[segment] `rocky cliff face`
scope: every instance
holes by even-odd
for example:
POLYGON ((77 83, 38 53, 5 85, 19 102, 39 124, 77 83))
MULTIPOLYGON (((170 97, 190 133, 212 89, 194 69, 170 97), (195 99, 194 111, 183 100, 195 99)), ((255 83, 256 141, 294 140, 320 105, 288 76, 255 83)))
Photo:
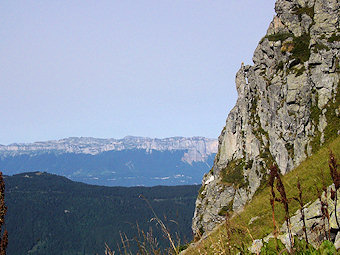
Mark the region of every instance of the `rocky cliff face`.
POLYGON ((214 139, 210 139, 202 137, 193 137, 189 138, 181 137, 175 137, 160 139, 152 138, 128 136, 122 139, 103 139, 88 137, 74 137, 53 141, 48 141, 25 144, 20 144, 0 145, 0 156, 27 154, 46 152, 69 153, 82 153, 95 155, 105 151, 116 151, 136 149, 141 149, 149 151, 150 153, 154 150, 160 151, 187 150, 182 160, 191 164, 193 162, 202 162, 206 160, 208 156, 217 152, 218 141, 214 139))
POLYGON ((226 211, 238 211, 252 198, 257 189, 266 184, 268 169, 272 164, 277 164, 283 175, 299 164, 327 141, 339 135, 340 123, 339 119, 340 107, 340 72, 339 59, 340 38, 339 15, 340 5, 338 0, 277 0, 275 7, 276 15, 270 25, 265 36, 255 50, 253 58, 254 66, 242 65, 236 76, 236 86, 238 93, 238 101, 229 114, 224 128, 219 138, 219 145, 213 168, 203 179, 202 186, 196 204, 195 214, 193 220, 193 231, 198 235, 211 230, 223 220, 226 211))

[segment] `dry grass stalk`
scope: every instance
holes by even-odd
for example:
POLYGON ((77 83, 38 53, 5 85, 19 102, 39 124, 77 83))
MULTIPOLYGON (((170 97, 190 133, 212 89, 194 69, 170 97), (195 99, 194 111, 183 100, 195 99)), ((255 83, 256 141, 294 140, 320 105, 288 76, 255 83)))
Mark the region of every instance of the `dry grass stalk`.
MULTIPOLYGON (((119 254, 130 255, 134 254, 141 255, 147 255, 154 254, 152 255, 170 254, 174 254, 178 255, 179 251, 180 239, 178 234, 176 234, 177 241, 178 245, 176 246, 174 239, 170 233, 169 229, 167 227, 160 218, 156 214, 148 200, 142 195, 138 196, 143 199, 147 204, 151 210, 154 216, 149 222, 156 222, 156 225, 160 226, 162 232, 164 237, 168 240, 170 244, 170 248, 163 251, 160 247, 156 237, 154 237, 153 232, 151 226, 148 232, 146 232, 140 229, 138 223, 137 224, 138 235, 133 239, 129 240, 125 234, 120 233, 121 244, 117 244, 119 254), (136 242, 138 250, 137 252, 132 252, 131 249, 130 244, 133 240, 136 242)), ((107 244, 105 244, 105 255, 114 255, 115 251, 110 250, 107 244)), ((169 221, 178 224, 176 221, 171 220, 169 221)))
POLYGON ((309 244, 307 232, 306 225, 304 210, 304 205, 302 195, 302 189, 299 177, 297 181, 297 186, 299 193, 298 197, 294 198, 299 203, 300 207, 301 218, 303 223, 303 229, 305 236, 306 243, 309 244))
POLYGON ((274 236, 276 240, 277 238, 278 233, 277 229, 275 217, 275 201, 276 195, 274 189, 274 183, 276 176, 275 170, 276 172, 276 170, 273 166, 270 170, 269 183, 271 190, 271 195, 270 202, 272 210, 272 217, 274 232, 274 236))
POLYGON ((123 235, 124 234, 120 233, 121 242, 123 246, 124 254, 129 254, 128 249, 128 245, 127 247, 126 242, 128 242, 126 239, 126 234, 125 236, 125 240, 123 235))
POLYGON ((332 193, 332 196, 334 196, 335 215, 335 217, 338 227, 340 230, 340 226, 337 215, 337 202, 338 198, 337 196, 338 190, 340 187, 340 173, 338 172, 337 171, 337 162, 334 155, 332 151, 330 151, 329 160, 329 164, 330 174, 332 179, 335 186, 335 193, 332 193))
MULTIPOLYGON (((163 222, 163 221, 159 219, 159 218, 155 212, 147 199, 142 195, 140 195, 140 199, 141 197, 148 205, 152 212, 154 216, 155 217, 150 220, 153 221, 154 221, 160 226, 163 233, 166 238, 169 242, 173 253, 177 255, 179 254, 179 245, 177 247, 176 245, 170 233, 170 232, 163 222)), ((177 243, 179 244, 179 242, 177 243)))
POLYGON ((321 219, 323 222, 322 228, 324 232, 324 234, 327 240, 330 240, 330 232, 329 228, 330 227, 326 228, 327 224, 326 223, 326 218, 328 221, 328 225, 329 223, 329 216, 328 209, 327 196, 327 192, 324 200, 322 194, 322 192, 318 189, 317 189, 318 197, 319 200, 321 205, 321 215, 322 213, 321 219))
POLYGON ((325 236, 327 240, 331 240, 330 231, 330 225, 329 227, 330 222, 330 218, 328 200, 328 191, 327 186, 325 183, 325 179, 323 169, 321 169, 322 191, 323 189, 324 195, 324 199, 322 199, 322 194, 319 194, 319 198, 321 205, 322 218, 324 222, 324 228, 325 236), (327 220, 328 227, 326 229, 326 218, 327 220))
POLYGON ((110 248, 107 244, 106 242, 105 244, 105 255, 115 255, 115 252, 112 250, 110 248))
POLYGON ((289 213, 289 201, 286 194, 285 189, 285 188, 281 179, 278 169, 276 165, 274 165, 270 168, 270 172, 269 185, 271 186, 271 190, 272 196, 270 202, 272 207, 272 211, 274 227, 274 232, 275 240, 277 236, 275 218, 274 209, 275 201, 279 202, 284 206, 285 214, 285 219, 287 226, 288 233, 290 242, 291 248, 293 248, 293 240, 291 230, 290 218, 289 213), (276 188, 279 193, 281 198, 277 198, 275 194, 274 185, 275 179, 276 181, 276 188))
POLYGON ((225 217, 225 227, 227 235, 227 247, 226 252, 227 250, 228 254, 231 254, 230 246, 229 244, 231 239, 232 229, 231 231, 230 219, 230 215, 229 211, 227 211, 225 217))

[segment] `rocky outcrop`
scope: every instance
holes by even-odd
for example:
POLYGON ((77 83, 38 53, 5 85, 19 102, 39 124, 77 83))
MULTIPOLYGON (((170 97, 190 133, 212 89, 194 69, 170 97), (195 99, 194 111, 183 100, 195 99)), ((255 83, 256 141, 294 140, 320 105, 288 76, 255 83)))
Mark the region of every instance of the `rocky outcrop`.
POLYGON ((94 155, 106 151, 115 151, 135 149, 142 149, 152 153, 152 150, 163 151, 170 150, 187 150, 187 153, 185 153, 182 160, 191 164, 193 162, 202 162, 206 160, 208 156, 217 152, 218 140, 201 137, 184 138, 186 137, 175 137, 160 139, 128 136, 122 139, 103 139, 87 137, 74 137, 53 141, 38 142, 27 144, 20 144, 0 145, 0 155, 5 156, 12 155, 38 153, 42 152, 73 153, 82 153, 94 155))
POLYGON ((340 68, 339 64, 340 56, 339 0, 277 0, 275 7, 276 15, 270 25, 265 36, 255 50, 253 58, 254 66, 242 65, 236 76, 236 87, 238 94, 238 101, 229 114, 224 128, 219 138, 219 145, 213 168, 203 179, 202 186, 198 197, 192 226, 194 233, 198 235, 211 230, 223 220, 226 211, 239 211, 261 186, 265 184, 268 168, 276 163, 283 175, 298 165, 324 143, 338 135, 340 127, 340 96, 339 92, 340 68))
MULTIPOLYGON (((304 231, 304 226, 300 208, 290 219, 290 231, 293 237, 296 237, 301 240, 306 240, 306 234, 307 236, 308 243, 314 246, 314 248, 318 248, 324 240, 332 241, 338 250, 340 247, 340 229, 337 223, 337 218, 339 221, 340 215, 340 210, 339 205, 340 201, 339 196, 339 191, 338 191, 336 211, 335 210, 335 195, 332 197, 331 193, 335 194, 335 186, 333 184, 327 188, 327 192, 323 192, 319 199, 311 203, 306 204, 302 209, 304 214, 305 220, 306 233, 304 231), (329 219, 326 217, 328 213, 329 219), (321 211, 327 212, 327 214, 321 211)), ((281 227, 277 238, 285 245, 287 249, 290 249, 291 245, 286 221, 281 227)), ((275 238, 273 234, 271 234, 262 239, 258 239, 254 240, 252 246, 248 249, 253 253, 258 254, 264 243, 268 243, 271 238, 275 238)))
MULTIPOLYGON (((335 191, 334 183, 333 185, 327 188, 327 193, 323 192, 321 198, 324 203, 328 206, 322 205, 320 199, 317 200, 304 206, 303 211, 305 216, 306 230, 308 240, 315 248, 319 247, 323 240, 329 239, 334 242, 339 231, 339 227, 336 221, 336 218, 340 219, 339 196, 339 192, 338 190, 337 211, 335 211, 335 196, 333 199, 331 195, 331 190, 335 191), (326 216, 322 212, 322 206, 328 213, 329 217, 329 222, 326 216)), ((300 239, 305 239, 305 234, 303 230, 303 226, 302 217, 299 209, 290 219, 290 230, 293 236, 296 236, 300 239)), ((282 233, 278 236, 284 244, 288 246, 290 245, 288 233, 287 224, 285 223, 281 226, 280 233, 282 233)), ((266 240, 269 238, 267 236, 266 240)))

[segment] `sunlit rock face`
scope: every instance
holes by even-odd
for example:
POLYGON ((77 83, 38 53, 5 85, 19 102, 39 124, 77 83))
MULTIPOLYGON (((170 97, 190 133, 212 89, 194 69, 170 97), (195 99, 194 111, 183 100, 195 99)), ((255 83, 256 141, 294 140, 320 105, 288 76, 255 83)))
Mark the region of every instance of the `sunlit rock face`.
POLYGON ((339 117, 340 107, 339 82, 340 70, 339 63, 340 55, 339 0, 278 0, 275 5, 276 15, 270 24, 266 34, 257 46, 253 56, 253 66, 242 65, 236 76, 236 88, 239 96, 236 104, 229 114, 224 128, 219 138, 218 150, 212 170, 203 178, 201 190, 196 202, 196 207, 192 227, 195 234, 200 235, 211 230, 223 220, 226 211, 239 211, 251 199, 258 188, 265 184, 268 169, 273 163, 278 166, 282 174, 289 172, 326 142, 338 135, 340 126, 339 117))

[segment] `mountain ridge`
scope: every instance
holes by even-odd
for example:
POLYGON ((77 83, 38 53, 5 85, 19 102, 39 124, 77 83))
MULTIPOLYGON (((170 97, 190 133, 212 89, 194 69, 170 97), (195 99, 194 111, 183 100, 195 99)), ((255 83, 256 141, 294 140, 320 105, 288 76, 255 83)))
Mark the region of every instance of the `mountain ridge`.
POLYGON ((39 142, 27 144, 14 144, 6 146, 0 146, 0 170, 9 175, 30 171, 41 171, 65 176, 73 180, 92 184, 112 186, 143 186, 195 184, 199 183, 204 173, 208 172, 211 168, 217 147, 217 140, 200 137, 193 137, 189 138, 179 137, 160 139, 128 136, 122 139, 103 139, 83 137, 74 137, 53 141, 39 142))
POLYGON ((118 151, 130 149, 143 149, 151 153, 154 150, 162 151, 169 150, 188 150, 188 152, 184 155, 183 160, 189 163, 200 161, 205 161, 208 156, 217 152, 217 139, 206 138, 202 137, 188 137, 153 138, 145 137, 127 136, 121 139, 108 138, 78 137, 71 137, 58 140, 53 140, 30 143, 15 143, 7 145, 0 145, 0 155, 14 155, 46 152, 48 151, 60 153, 81 153, 95 155, 107 151, 118 151))

